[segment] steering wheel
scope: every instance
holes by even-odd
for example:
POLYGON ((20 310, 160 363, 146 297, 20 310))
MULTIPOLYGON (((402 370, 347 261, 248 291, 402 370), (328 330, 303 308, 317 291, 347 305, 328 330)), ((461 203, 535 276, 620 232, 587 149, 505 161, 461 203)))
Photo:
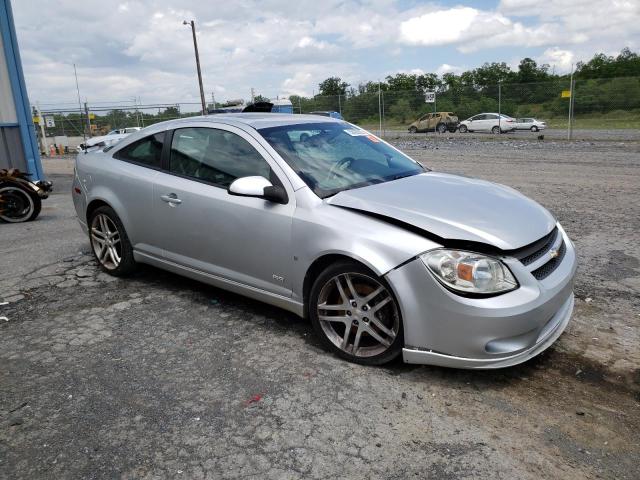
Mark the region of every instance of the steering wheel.
POLYGON ((327 180, 331 180, 337 177, 339 170, 341 170, 346 166, 352 164, 356 160, 352 157, 345 157, 332 166, 327 176, 327 180))

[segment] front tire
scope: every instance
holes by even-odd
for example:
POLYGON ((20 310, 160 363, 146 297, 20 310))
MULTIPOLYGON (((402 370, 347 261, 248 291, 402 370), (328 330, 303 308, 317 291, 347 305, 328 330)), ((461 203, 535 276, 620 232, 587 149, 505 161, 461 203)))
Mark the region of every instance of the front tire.
POLYGON ((536 126, 532 126, 531 129, 532 132, 538 132, 539 130, 540 129, 536 126))
POLYGON ((459 130, 460 133, 467 133, 468 131, 468 127, 465 125, 460 125, 459 130))
POLYGON ((92 251, 102 270, 111 275, 118 277, 127 276, 135 270, 137 265, 133 257, 133 249, 121 221, 113 209, 108 206, 101 206, 92 212, 89 222, 89 233, 92 251))
POLYGON ((416 134, 418 131, 416 127, 415 126, 411 126, 413 127, 410 127, 408 131, 412 134, 416 134))
POLYGON ((310 292, 309 305, 309 314, 314 330, 327 348, 338 356, 352 362, 367 365, 380 365, 390 362, 400 354, 404 343, 402 322, 399 305, 388 283, 367 268, 360 264, 346 261, 337 263, 324 270, 315 281, 310 292))
POLYGON ((443 134, 447 132, 447 128, 446 124, 442 123, 437 125, 437 132, 441 134, 443 134))

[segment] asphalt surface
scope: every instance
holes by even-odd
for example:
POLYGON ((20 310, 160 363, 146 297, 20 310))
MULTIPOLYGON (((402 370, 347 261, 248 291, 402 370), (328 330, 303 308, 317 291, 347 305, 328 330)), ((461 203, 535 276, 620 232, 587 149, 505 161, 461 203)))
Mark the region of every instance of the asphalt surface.
POLYGON ((371 368, 345 363, 323 350, 307 322, 281 310, 146 266, 133 277, 122 281, 99 272, 90 254, 88 242, 77 224, 71 202, 69 164, 59 159, 46 162, 56 189, 36 223, 0 226, 0 300, 9 301, 0 311, 0 373, 0 478, 438 478, 591 478, 640 479, 640 247, 636 236, 640 229, 640 145, 634 141, 560 142, 500 138, 492 140, 452 136, 399 139, 398 146, 434 169, 484 178, 511 185, 545 205, 558 217, 576 245, 580 262, 576 286, 576 310, 568 329, 551 349, 524 365, 499 371, 479 372, 400 364, 371 368))

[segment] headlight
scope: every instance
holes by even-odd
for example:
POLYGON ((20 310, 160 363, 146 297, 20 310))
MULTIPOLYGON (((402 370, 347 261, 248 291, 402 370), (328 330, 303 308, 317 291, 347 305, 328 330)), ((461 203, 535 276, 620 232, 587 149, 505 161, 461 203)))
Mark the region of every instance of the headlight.
POLYGON ((420 257, 429 270, 446 286, 453 290, 464 293, 486 295, 502 293, 518 288, 518 283, 506 265, 499 260, 495 258, 476 253, 464 251, 441 249, 423 253, 420 257))

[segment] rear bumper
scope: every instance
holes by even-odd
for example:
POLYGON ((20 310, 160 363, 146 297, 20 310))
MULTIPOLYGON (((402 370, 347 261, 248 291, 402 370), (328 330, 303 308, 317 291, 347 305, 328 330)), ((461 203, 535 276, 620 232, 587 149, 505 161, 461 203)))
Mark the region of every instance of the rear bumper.
POLYGON ((431 351, 403 348, 403 359, 406 363, 417 364, 425 364, 466 369, 495 369, 513 366, 527 361, 541 353, 553 344, 565 330, 570 320, 574 305, 574 298, 573 293, 550 321, 551 325, 548 330, 541 332, 535 345, 514 355, 498 358, 469 358, 452 356, 431 351))

